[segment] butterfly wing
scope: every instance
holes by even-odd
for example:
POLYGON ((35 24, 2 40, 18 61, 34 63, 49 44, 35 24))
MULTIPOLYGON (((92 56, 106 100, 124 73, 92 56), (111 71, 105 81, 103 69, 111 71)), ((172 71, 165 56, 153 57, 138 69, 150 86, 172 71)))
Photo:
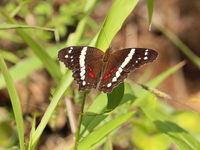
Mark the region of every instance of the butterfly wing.
POLYGON ((76 81, 79 85, 79 90, 82 91, 82 90, 96 88, 97 84, 99 78, 102 65, 102 60, 104 53, 100 50, 96 48, 92 47, 74 46, 70 47, 68 47, 63 49, 59 51, 58 57, 60 61, 64 62, 65 66, 73 72, 73 76, 76 81))
POLYGON ((150 49, 138 48, 128 48, 126 49, 121 50, 117 51, 114 51, 110 56, 103 72, 101 78, 98 88, 98 90, 107 93, 112 92, 112 89, 120 83, 124 81, 124 80, 128 75, 129 72, 134 70, 147 63, 151 62, 155 60, 158 54, 156 51, 150 49))

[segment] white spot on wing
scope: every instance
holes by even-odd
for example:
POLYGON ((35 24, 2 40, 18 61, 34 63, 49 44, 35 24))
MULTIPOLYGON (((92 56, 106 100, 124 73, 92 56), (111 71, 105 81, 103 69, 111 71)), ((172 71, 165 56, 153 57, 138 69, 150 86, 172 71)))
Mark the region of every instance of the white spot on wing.
POLYGON ((109 87, 113 84, 109 83, 108 82, 107 87, 109 87))
POLYGON ((122 68, 120 66, 118 70, 121 74, 122 71, 122 68))
POLYGON ((135 49, 131 49, 130 53, 128 55, 125 60, 120 67, 123 68, 129 63, 133 56, 135 52, 135 49))
POLYGON ((148 51, 145 51, 145 56, 148 55, 148 51))
POLYGON ((70 54, 72 51, 72 49, 70 49, 69 52, 70 54))
POLYGON ((86 71, 84 70, 82 71, 81 71, 80 75, 81 77, 84 76, 84 75, 86 71))
POLYGON ((68 58, 68 55, 65 55, 65 58, 68 58))
POLYGON ((83 47, 83 48, 80 55, 79 60, 79 64, 81 69, 80 70, 81 81, 82 80, 86 79, 85 78, 85 74, 84 76, 85 72, 85 59, 87 48, 88 47, 83 47))
POLYGON ((116 73, 116 77, 117 79, 120 75, 120 72, 118 70, 116 73))
POLYGON ((85 67, 82 67, 80 71, 81 71, 81 72, 85 70, 85 67))
MULTIPOLYGON (((112 82, 116 82, 119 77, 120 77, 121 73, 122 72, 124 67, 129 63, 135 53, 135 49, 131 49, 131 50, 128 55, 125 59, 121 66, 119 67, 116 73, 115 77, 113 77, 112 82)), ((108 85, 107 86, 108 88, 108 85)))
POLYGON ((141 57, 139 57, 138 60, 141 60, 141 57))
POLYGON ((84 80, 85 79, 85 75, 83 75, 82 77, 81 75, 81 80, 84 80))
POLYGON ((147 60, 148 59, 147 55, 145 58, 144 56, 144 60, 147 60))
POLYGON ((117 80, 117 78, 115 76, 112 80, 112 82, 116 82, 117 80))
POLYGON ((73 58, 73 56, 69 57, 72 58, 73 58))
POLYGON ((137 59, 135 62, 138 63, 137 59))
POLYGON ((85 80, 84 82, 83 80, 82 85, 85 86, 86 84, 85 80))

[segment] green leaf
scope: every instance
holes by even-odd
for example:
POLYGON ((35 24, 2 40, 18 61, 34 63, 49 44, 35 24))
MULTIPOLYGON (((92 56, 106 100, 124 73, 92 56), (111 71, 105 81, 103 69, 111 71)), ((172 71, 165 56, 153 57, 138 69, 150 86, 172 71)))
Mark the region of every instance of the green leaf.
POLYGON ((124 84, 122 83, 120 84, 119 84, 118 88, 114 88, 112 93, 109 93, 107 94, 108 98, 108 102, 106 112, 109 112, 116 108, 120 103, 124 95, 124 84))
POLYGON ((87 150, 89 149, 95 144, 101 140, 107 135, 121 125, 125 122, 129 120, 135 113, 136 112, 131 112, 127 114, 116 118, 106 123, 102 126, 97 129, 93 132, 87 136, 82 140, 80 142, 78 146, 78 150, 87 150))
POLYGON ((164 120, 164 118, 160 116, 160 114, 155 111, 153 111, 146 107, 141 107, 142 110, 147 117, 154 123, 157 128, 158 129, 163 133, 170 137, 173 142, 182 150, 194 150, 200 149, 200 145, 199 141, 195 138, 189 133, 180 127, 176 124, 170 121, 169 122, 166 116, 164 120))
POLYGON ((96 43, 96 47, 100 49, 104 52, 106 51, 106 50, 109 46, 112 40, 116 34, 120 29, 122 26, 122 25, 127 17, 132 11, 138 2, 138 0, 115 0, 111 7, 109 12, 105 20, 96 43))
POLYGON ((152 18, 153 10, 153 6, 154 0, 147 0, 148 16, 149 16, 149 31, 151 28, 152 18))
POLYGON ((3 58, 0 53, 0 68, 4 77, 4 79, 5 79, 9 94, 11 101, 12 106, 14 113, 15 119, 16 121, 18 134, 19 138, 20 146, 22 150, 25 150, 24 137, 24 126, 22 114, 20 102, 16 89, 15 90, 14 84, 12 78, 9 73, 6 65, 3 58))
POLYGON ((148 135, 146 133, 142 128, 135 126, 135 124, 133 124, 134 127, 133 132, 132 139, 135 146, 142 150, 154 150, 159 147, 159 150, 169 150, 170 146, 170 142, 171 143, 168 137, 167 137, 161 133, 156 133, 148 135))

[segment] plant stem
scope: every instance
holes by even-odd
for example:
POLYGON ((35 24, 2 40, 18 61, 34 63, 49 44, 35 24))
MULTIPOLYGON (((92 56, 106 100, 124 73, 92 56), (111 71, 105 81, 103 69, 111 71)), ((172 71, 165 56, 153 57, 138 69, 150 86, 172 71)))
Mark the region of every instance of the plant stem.
POLYGON ((78 147, 79 137, 81 127, 82 119, 84 111, 84 109, 86 97, 87 92, 84 92, 83 98, 81 106, 81 110, 79 115, 78 126, 75 137, 75 143, 74 150, 77 150, 78 147))

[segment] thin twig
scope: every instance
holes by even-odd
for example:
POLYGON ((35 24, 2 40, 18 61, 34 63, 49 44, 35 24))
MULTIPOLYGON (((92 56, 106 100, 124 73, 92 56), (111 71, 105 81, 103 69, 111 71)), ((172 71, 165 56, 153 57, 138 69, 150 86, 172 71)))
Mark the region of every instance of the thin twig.
POLYGON ((78 146, 80 132, 82 120, 84 112, 84 109, 86 97, 87 92, 84 92, 83 98, 81 106, 81 110, 79 115, 78 126, 76 133, 75 139, 76 137, 75 142, 74 150, 77 150, 78 146))
POLYGON ((137 84, 139 85, 143 88, 154 94, 158 97, 168 100, 169 100, 178 104, 182 104, 181 105, 186 107, 187 108, 188 108, 192 111, 197 113, 200 114, 200 111, 196 109, 195 109, 189 105, 185 103, 181 102, 183 101, 178 100, 163 92, 154 88, 149 87, 143 84, 137 84))
POLYGON ((77 127, 77 120, 76 122, 73 106, 72 101, 69 97, 65 96, 64 98, 67 109, 67 112, 68 116, 71 129, 72 134, 74 135, 74 139, 75 139, 75 135, 77 127))

